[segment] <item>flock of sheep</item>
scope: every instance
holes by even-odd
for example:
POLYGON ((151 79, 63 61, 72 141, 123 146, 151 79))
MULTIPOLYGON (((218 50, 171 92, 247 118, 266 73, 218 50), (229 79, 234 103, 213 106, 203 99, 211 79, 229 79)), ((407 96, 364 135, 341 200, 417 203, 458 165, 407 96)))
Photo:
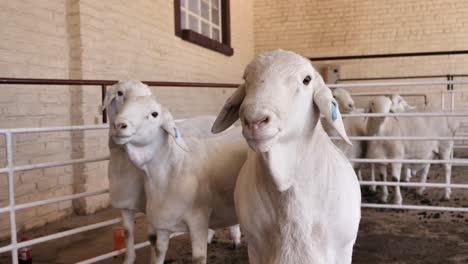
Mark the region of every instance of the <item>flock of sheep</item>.
MULTIPOLYGON (((361 118, 349 117, 343 119, 348 136, 402 137, 426 137, 430 138, 453 137, 460 127, 461 119, 453 117, 420 117, 416 116, 400 117, 377 117, 361 118)), ((362 158, 375 159, 388 159, 401 160, 405 159, 422 160, 429 160, 437 158, 443 160, 451 160, 454 144, 453 140, 382 140, 362 141, 354 141, 352 146, 339 142, 335 143, 345 154, 350 159, 362 158)), ((364 112, 380 114, 411 112, 429 112, 435 109, 423 108, 418 108, 411 106, 399 95, 380 96, 371 100, 364 112)), ((422 170, 420 181, 425 184, 429 173, 430 163, 406 164, 395 162, 377 164, 382 181, 387 181, 387 166, 389 165, 392 180, 399 182, 402 178, 400 173, 405 172, 403 180, 409 182, 412 177, 422 170)), ((333 93, 343 113, 349 114, 358 113, 355 107, 354 101, 346 90, 338 88, 333 93)), ((444 163, 446 185, 451 183, 451 163, 444 163)), ((395 186, 394 204, 401 205, 403 200, 399 186, 395 186)), ((387 186, 382 186, 381 200, 387 203, 388 195, 387 186)), ((363 164, 359 163, 352 166, 357 170, 358 178, 362 180, 360 169, 363 164)), ((451 189, 447 186, 443 199, 450 200, 451 189)), ((375 162, 371 166, 371 180, 375 182, 375 162)), ((325 122, 325 128, 329 135, 335 135, 325 122)), ((426 187, 420 186, 417 192, 422 195, 426 187)), ((377 190, 374 184, 372 191, 377 190)))
MULTIPOLYGON (((234 248, 240 245, 240 227, 245 235, 250 263, 351 263, 353 246, 357 236, 360 218, 361 196, 359 182, 353 169, 361 169, 358 163, 351 165, 347 158, 373 157, 378 158, 432 158, 435 154, 443 158, 454 143, 434 141, 431 145, 423 141, 353 141, 352 147, 347 135, 411 135, 413 122, 390 118, 342 118, 340 111, 350 113, 354 111, 354 102, 346 91, 337 88, 333 94, 307 59, 289 51, 277 50, 256 57, 247 67, 243 77, 244 81, 227 101, 217 117, 203 116, 176 122, 169 111, 156 100, 147 86, 137 81, 125 81, 109 87, 104 103, 110 119, 109 139, 110 159, 109 165, 110 197, 113 206, 121 210, 127 246, 124 263, 134 263, 133 221, 135 212, 144 212, 147 218, 149 239, 151 243, 151 263, 163 264, 170 237, 181 232, 190 232, 193 263, 206 263, 207 246, 216 228, 230 227, 234 248), (333 143, 329 137, 338 135, 344 140, 333 143), (232 126, 240 118, 241 127, 232 126)), ((409 106, 399 97, 379 97, 370 103, 369 112, 409 111, 409 106)), ((410 164, 403 167, 412 175, 422 168, 426 174, 430 164, 410 164)), ((449 119, 445 125, 435 124, 437 135, 447 135, 453 130, 449 119)), ((391 163, 392 177, 399 179, 402 165, 391 163)), ((386 179, 386 164, 378 164, 380 173, 386 179)), ((401 203, 401 196, 397 186, 395 202, 401 203)), ((383 194, 385 201, 388 194, 384 186, 383 194)), ((446 190, 446 198, 450 197, 450 189, 446 190)), ((445 166, 450 176, 450 165, 445 166)))

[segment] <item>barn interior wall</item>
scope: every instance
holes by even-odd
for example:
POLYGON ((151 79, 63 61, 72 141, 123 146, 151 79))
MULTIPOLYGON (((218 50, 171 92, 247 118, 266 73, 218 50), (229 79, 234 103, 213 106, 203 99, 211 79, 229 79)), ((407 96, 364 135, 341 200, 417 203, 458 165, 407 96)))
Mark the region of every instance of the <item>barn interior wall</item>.
MULTIPOLYGON (((468 2, 453 0, 444 1, 430 0, 425 1, 415 0, 380 1, 366 0, 350 1, 336 0, 326 1, 312 0, 308 1, 298 0, 282 1, 254 0, 254 41, 256 54, 279 48, 295 51, 307 57, 319 57, 376 54, 465 50, 468 39, 468 2)), ((332 61, 320 61, 313 63, 319 68, 323 68, 330 64, 341 64, 341 78, 365 78, 369 77, 452 74, 468 74, 468 55, 454 55, 452 56, 414 57, 362 60, 332 61)), ((465 94, 457 96, 456 105, 466 105, 468 96, 465 94)), ((439 106, 440 97, 432 97, 429 103, 439 106)), ((409 90, 408 86, 395 90, 409 90)), ((412 89, 433 89, 425 87, 418 87, 412 89)), ((443 90, 445 86, 440 86, 436 89, 443 90)), ((421 96, 416 102, 421 103, 421 96)))

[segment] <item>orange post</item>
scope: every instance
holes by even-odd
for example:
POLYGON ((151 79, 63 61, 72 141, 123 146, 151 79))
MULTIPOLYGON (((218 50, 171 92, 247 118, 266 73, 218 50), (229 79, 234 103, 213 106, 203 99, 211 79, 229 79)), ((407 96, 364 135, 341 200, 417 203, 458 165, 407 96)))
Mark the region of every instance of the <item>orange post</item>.
POLYGON ((114 246, 113 250, 118 250, 122 249, 126 247, 125 242, 124 228, 123 227, 119 225, 119 226, 114 227, 113 232, 114 242, 114 246))

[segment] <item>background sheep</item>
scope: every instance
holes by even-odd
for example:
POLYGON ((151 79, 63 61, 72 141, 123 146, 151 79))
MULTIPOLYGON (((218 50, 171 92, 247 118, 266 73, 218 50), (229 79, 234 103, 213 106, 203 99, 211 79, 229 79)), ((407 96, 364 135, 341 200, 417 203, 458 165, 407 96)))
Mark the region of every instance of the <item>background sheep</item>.
MULTIPOLYGON (((449 118, 443 117, 431 117, 427 118, 419 117, 369 117, 367 124, 367 131, 369 135, 378 136, 425 136, 429 137, 440 136, 453 136, 456 130, 449 118)), ((453 141, 412 141, 404 140, 402 141, 369 141, 367 156, 368 158, 391 159, 432 159, 435 154, 442 159, 450 159, 451 153, 453 146, 453 141)), ((372 100, 369 104, 369 112, 374 113, 386 113, 395 112, 392 108, 392 100, 386 96, 381 96, 372 100)), ((390 163, 392 179, 400 181, 402 167, 402 163, 390 163)), ((399 186, 395 186, 395 191, 394 204, 402 204, 402 198, 399 186)), ((423 167, 428 171, 428 164, 408 164, 407 166, 412 170, 416 171, 423 167)), ((387 171, 386 164, 380 164, 379 169, 383 181, 386 181, 387 171)), ((450 184, 451 164, 444 164, 446 180, 450 184)), ((383 186, 382 200, 386 202, 388 195, 387 186, 383 186)), ((450 188, 446 188, 444 198, 449 200, 450 196, 450 188)), ((426 180, 423 174, 422 181, 426 180)), ((424 191, 423 187, 420 192, 424 191)))
POLYGON ((345 140, 349 142, 336 103, 329 89, 307 59, 288 51, 277 50, 256 57, 247 67, 244 74, 245 81, 226 102, 213 127, 213 132, 220 132, 240 118, 243 130, 243 135, 250 147, 247 160, 242 168, 236 186, 235 194, 236 210, 247 241, 250 263, 351 263, 352 250, 357 234, 360 217, 360 188, 354 171, 347 159, 331 141, 323 129, 319 119, 321 112, 345 140))
POLYGON ((113 139, 117 144, 124 145, 129 158, 134 164, 146 172, 145 185, 147 197, 147 218, 152 229, 156 231, 157 237, 150 242, 156 245, 156 251, 152 254, 155 259, 156 263, 163 263, 171 233, 189 231, 192 243, 192 251, 194 263, 206 263, 207 238, 209 226, 215 228, 231 226, 237 223, 232 194, 238 173, 246 157, 246 147, 241 137, 239 129, 233 129, 225 134, 207 139, 183 138, 175 124, 171 114, 154 99, 149 97, 139 97, 127 101, 114 122, 113 139))

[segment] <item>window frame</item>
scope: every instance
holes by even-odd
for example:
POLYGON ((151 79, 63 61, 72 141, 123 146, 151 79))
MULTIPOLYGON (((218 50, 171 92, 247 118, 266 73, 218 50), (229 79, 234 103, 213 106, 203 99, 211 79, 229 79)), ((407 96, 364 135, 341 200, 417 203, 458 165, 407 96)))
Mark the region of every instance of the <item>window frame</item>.
POLYGON ((181 15, 180 0, 174 0, 174 9, 175 35, 186 41, 190 42, 203 47, 223 54, 227 56, 232 56, 234 52, 231 46, 230 27, 230 0, 220 0, 221 20, 221 42, 215 40, 207 37, 199 33, 189 29, 181 29, 181 15))

